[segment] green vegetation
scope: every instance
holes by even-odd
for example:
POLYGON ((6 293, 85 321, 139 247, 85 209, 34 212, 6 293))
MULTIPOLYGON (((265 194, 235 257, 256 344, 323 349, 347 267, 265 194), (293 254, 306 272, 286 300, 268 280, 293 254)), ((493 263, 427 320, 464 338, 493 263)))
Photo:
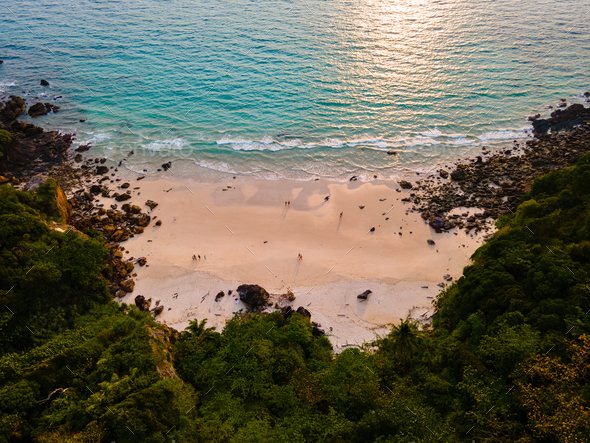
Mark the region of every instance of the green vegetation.
POLYGON ((8 186, 0 187, 0 305, 9 307, 0 316, 0 442, 342 442, 447 442, 451 441, 548 442, 590 442, 590 341, 585 337, 590 331, 590 203, 590 154, 568 170, 554 172, 536 181, 515 214, 498 221, 498 232, 473 255, 474 264, 465 268, 463 277, 438 297, 432 328, 423 329, 411 321, 404 321, 372 347, 348 350, 335 356, 327 337, 314 338, 309 320, 295 312, 288 320, 279 315, 238 314, 221 333, 196 320, 180 334, 156 323, 148 313, 110 301, 104 278, 106 249, 97 239, 50 229, 48 223, 56 218, 52 183, 34 193, 18 192, 8 186))
POLYGON ((12 142, 12 137, 11 137, 9 132, 5 130, 0 129, 0 158, 3 157, 6 149, 12 142))

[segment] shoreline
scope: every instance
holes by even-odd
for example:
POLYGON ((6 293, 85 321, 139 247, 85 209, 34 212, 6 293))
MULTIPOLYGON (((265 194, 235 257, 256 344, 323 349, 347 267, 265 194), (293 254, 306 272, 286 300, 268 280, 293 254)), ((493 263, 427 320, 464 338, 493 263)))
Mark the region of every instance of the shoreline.
MULTIPOLYGON (((238 284, 259 284, 271 293, 262 312, 283 309, 303 310, 319 332, 328 334, 337 352, 349 345, 366 343, 388 332, 388 325, 409 317, 427 326, 433 303, 442 287, 460 276, 475 249, 490 236, 491 223, 514 207, 535 177, 572 164, 590 147, 589 109, 579 105, 556 111, 546 120, 530 116, 535 129, 535 139, 496 152, 488 151, 465 164, 465 159, 455 159, 449 171, 432 169, 411 183, 403 180, 361 180, 350 177, 345 183, 325 179, 305 180, 257 180, 233 178, 224 183, 204 184, 179 178, 163 179, 129 175, 130 171, 110 165, 107 158, 90 158, 88 149, 68 153, 73 137, 14 120, 25 111, 25 101, 12 99, 2 111, 4 127, 9 128, 14 139, 1 167, 13 171, 0 181, 33 190, 48 177, 56 178, 74 209, 70 225, 81 231, 91 228, 101 231, 109 253, 110 271, 104 274, 114 298, 153 312, 159 321, 182 330, 191 319, 209 319, 209 325, 221 328, 236 311, 250 309, 235 293, 238 284), (193 262, 192 254, 209 257, 193 262), (356 297, 370 289, 371 294, 364 299, 356 297), (287 301, 288 290, 292 292, 296 300, 287 301), (481 192, 480 186, 487 186, 492 192, 481 192), (303 254, 303 261, 296 260, 299 253, 303 254)), ((161 167, 174 178, 174 166, 170 161, 161 167)))

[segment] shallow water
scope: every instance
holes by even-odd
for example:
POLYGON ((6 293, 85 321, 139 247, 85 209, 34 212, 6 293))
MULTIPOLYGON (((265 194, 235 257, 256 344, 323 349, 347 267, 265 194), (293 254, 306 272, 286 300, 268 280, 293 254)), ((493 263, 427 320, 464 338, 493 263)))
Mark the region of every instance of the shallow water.
POLYGON ((219 181, 236 174, 273 179, 280 177, 303 179, 327 177, 341 180, 353 176, 388 178, 413 171, 428 171, 433 165, 476 154, 484 147, 502 146, 527 137, 527 115, 545 111, 544 105, 555 105, 560 98, 582 102, 580 94, 589 89, 590 53, 590 0, 524 2, 520 1, 307 1, 184 1, 164 2, 131 0, 109 1, 26 0, 5 2, 0 17, 1 36, 0 97, 25 91, 32 104, 38 98, 60 104, 60 113, 35 119, 45 126, 77 133, 78 143, 92 143, 92 156, 106 155, 115 163, 126 157, 128 166, 156 173, 155 167, 172 159, 176 175, 200 181, 219 181), (51 82, 49 89, 38 85, 41 77, 51 82))

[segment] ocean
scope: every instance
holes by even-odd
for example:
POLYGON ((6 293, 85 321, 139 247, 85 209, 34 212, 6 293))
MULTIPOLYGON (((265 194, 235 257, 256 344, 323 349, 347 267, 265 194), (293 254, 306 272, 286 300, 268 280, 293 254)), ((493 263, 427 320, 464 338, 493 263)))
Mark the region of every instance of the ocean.
POLYGON ((237 175, 251 178, 312 180, 320 177, 341 181, 357 174, 362 180, 389 179, 424 171, 531 137, 527 115, 548 115, 563 97, 569 103, 586 102, 582 94, 590 88, 590 0, 521 2, 512 0, 364 1, 255 1, 22 0, 2 2, 0 24, 0 97, 18 93, 30 103, 47 100, 61 107, 58 113, 27 120, 47 128, 76 133, 76 144, 92 144, 89 156, 108 157, 110 165, 125 159, 125 166, 155 175, 186 178, 201 182, 220 182, 237 175), (171 172, 156 169, 172 160, 171 172), (48 80, 50 87, 40 86, 40 79, 48 80))

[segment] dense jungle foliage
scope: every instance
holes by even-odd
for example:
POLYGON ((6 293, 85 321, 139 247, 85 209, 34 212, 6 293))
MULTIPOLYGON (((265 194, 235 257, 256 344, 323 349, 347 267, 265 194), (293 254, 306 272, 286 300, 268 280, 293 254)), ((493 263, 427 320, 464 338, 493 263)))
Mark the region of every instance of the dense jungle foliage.
POLYGON ((515 214, 499 220, 497 233, 473 254, 473 265, 464 268, 464 276, 439 296, 431 329, 422 329, 410 320, 392 328, 391 333, 366 349, 351 348, 335 356, 326 337, 314 338, 309 320, 297 314, 286 320, 278 312, 270 315, 240 314, 230 321, 221 333, 207 327, 205 321, 193 321, 188 329, 179 333, 155 322, 150 314, 111 301, 103 277, 106 253, 99 233, 60 232, 49 227, 56 218, 51 181, 34 192, 19 192, 7 185, 0 188, 0 306, 5 307, 0 314, 0 442, 412 442, 487 441, 510 442, 590 442, 590 343, 586 337, 590 330, 590 154, 572 167, 537 179, 515 214))

